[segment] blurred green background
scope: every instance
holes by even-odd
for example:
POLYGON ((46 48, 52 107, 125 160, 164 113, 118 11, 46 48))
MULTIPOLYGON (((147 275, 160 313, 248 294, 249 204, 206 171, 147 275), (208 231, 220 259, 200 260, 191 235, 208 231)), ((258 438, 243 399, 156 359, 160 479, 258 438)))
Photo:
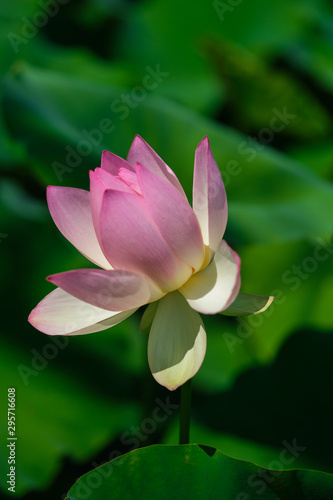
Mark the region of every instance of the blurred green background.
MULTIPOLYGON (((214 1, 44 0, 14 0, 0 3, 1 100, 0 119, 0 244, 3 299, 0 350, 0 385, 4 417, 8 387, 16 387, 17 411, 17 495, 25 499, 61 499, 79 476, 106 461, 139 446, 155 443, 177 443, 178 391, 172 394, 154 382, 147 367, 146 336, 138 332, 141 312, 108 331, 80 337, 50 338, 28 325, 27 314, 53 287, 45 281, 46 275, 91 265, 57 231, 46 208, 45 191, 48 184, 88 188, 88 170, 99 166, 102 148, 125 157, 135 134, 140 134, 174 170, 191 198, 194 151, 201 138, 207 134, 225 182, 230 210, 226 239, 242 258, 242 291, 276 296, 275 302, 264 314, 246 319, 204 316, 208 337, 207 356, 194 380, 192 441, 216 447, 229 455, 274 468, 286 442, 303 448, 286 467, 306 467, 333 473, 332 446, 333 392, 333 238, 333 147, 332 138, 333 102, 333 7, 329 0, 238 0, 214 1), (169 405, 162 423, 154 420, 154 408, 169 405)), ((8 471, 7 425, 5 417, 1 419, 0 471, 8 471)), ((0 487, 8 494, 5 474, 0 487)))

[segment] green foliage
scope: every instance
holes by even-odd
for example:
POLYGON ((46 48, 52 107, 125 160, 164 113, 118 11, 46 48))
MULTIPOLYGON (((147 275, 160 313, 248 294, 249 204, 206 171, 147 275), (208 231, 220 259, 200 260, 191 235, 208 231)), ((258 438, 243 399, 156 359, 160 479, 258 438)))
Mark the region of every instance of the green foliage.
MULTIPOLYGON (((252 462, 267 468, 282 468, 275 462, 280 454, 286 440, 289 444, 294 441, 302 448, 290 464, 284 463, 283 468, 305 468, 333 472, 331 453, 333 443, 332 436, 329 431, 333 415, 333 404, 328 396, 333 389, 331 360, 332 335, 306 330, 291 336, 285 343, 273 362, 265 366, 256 364, 250 369, 244 370, 234 383, 223 391, 210 386, 212 392, 207 395, 204 374, 209 385, 207 363, 195 378, 196 387, 201 389, 193 400, 191 435, 191 442, 200 443, 216 447, 232 457, 252 462)), ((178 427, 176 421, 170 427, 164 438, 164 444, 173 444, 177 441, 178 427)), ((229 354, 229 358, 237 358, 240 346, 236 343, 235 351, 229 354)), ((212 371, 213 360, 210 352, 209 367, 212 371)), ((207 351, 215 347, 214 343, 207 351)))
MULTIPOLYGON (((92 500, 111 498, 119 498, 129 500, 134 497, 139 499, 158 498, 167 500, 172 497, 199 500, 206 498, 217 500, 232 500, 237 497, 246 500, 258 495, 268 500, 282 500, 289 497, 295 500, 327 498, 333 487, 333 477, 324 473, 304 470, 293 470, 285 471, 261 469, 257 465, 233 459, 213 448, 198 445, 164 446, 159 445, 137 450, 114 460, 80 478, 68 493, 67 500, 74 500, 88 494, 92 500), (147 480, 147 471, 149 471, 149 480, 147 480)), ((289 445, 284 456, 293 457, 292 453, 299 453, 289 445)))
MULTIPOLYGON (((331 476, 298 469, 307 468, 333 473, 331 429, 333 414, 330 402, 332 390, 333 267, 332 108, 333 7, 325 0, 271 0, 198 2, 167 0, 132 2, 125 0, 90 0, 66 3, 14 0, 0 6, 0 170, 0 232, 1 278, 4 290, 0 358, 0 385, 3 396, 9 387, 17 387, 17 494, 52 499, 63 495, 78 476, 118 454, 161 441, 170 444, 177 443, 177 394, 170 394, 156 385, 148 371, 146 350, 147 336, 140 333, 141 310, 122 324, 102 333, 66 339, 49 338, 33 329, 26 320, 31 309, 53 288, 44 279, 48 274, 91 266, 56 230, 46 207, 45 191, 48 184, 88 188, 88 171, 99 165, 102 148, 125 157, 135 134, 140 134, 175 171, 190 199, 195 146, 207 134, 227 188, 229 215, 226 239, 242 258, 242 292, 275 297, 273 304, 262 314, 239 318, 203 316, 208 335, 207 356, 194 381, 192 439, 221 451, 198 448, 152 447, 125 455, 112 462, 113 474, 104 481, 105 488, 121 488, 114 498, 139 498, 137 484, 144 498, 153 498, 150 488, 166 487, 157 494, 159 498, 175 496, 185 487, 184 498, 205 497, 212 486, 218 498, 234 498, 242 492, 250 498, 255 491, 246 480, 259 466, 272 469, 283 448, 282 442, 295 440, 307 449, 291 464, 296 470, 274 475, 275 481, 267 483, 262 498, 330 498, 331 476), (160 422, 155 421, 156 401, 166 401, 175 406, 160 422), (151 462, 158 469, 149 469, 149 481, 144 467, 151 462), (52 4, 58 12, 46 14, 45 8, 52 4), (215 487, 214 474, 219 474, 220 491, 215 487), (150 432, 143 431, 148 421, 154 424, 150 432), (189 494, 198 481, 197 493, 189 494), (116 467, 124 459, 128 465, 116 467)), ((1 440, 0 470, 7 470, 7 451, 1 440)), ((151 308, 144 317, 142 330, 149 330, 151 308)), ((9 494, 4 474, 0 484, 4 494, 9 494)), ((7 436, 6 422, 1 420, 1 436, 7 436)), ((85 475, 70 491, 69 499, 84 480, 85 475)), ((95 498, 103 498, 102 487, 93 491, 95 498)))

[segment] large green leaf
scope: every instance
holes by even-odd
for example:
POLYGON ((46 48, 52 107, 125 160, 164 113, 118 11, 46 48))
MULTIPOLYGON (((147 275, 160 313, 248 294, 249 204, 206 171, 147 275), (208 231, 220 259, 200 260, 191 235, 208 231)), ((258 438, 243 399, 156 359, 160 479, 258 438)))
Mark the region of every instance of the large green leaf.
POLYGON ((289 149, 288 153, 291 157, 307 166, 322 177, 331 180, 333 175, 333 146, 331 140, 327 140, 325 141, 317 142, 314 144, 303 144, 289 149))
POLYGON ((285 55, 292 63, 295 66, 306 74, 310 74, 314 81, 325 91, 332 91, 333 87, 333 76, 331 62, 333 54, 333 47, 331 33, 333 22, 333 12, 331 3, 325 2, 313 20, 315 29, 298 45, 296 50, 290 51, 285 55))
MULTIPOLYGON (((201 424, 192 419, 191 424, 191 442, 205 443, 209 446, 222 450, 224 454, 236 459, 254 463, 260 467, 267 469, 279 470, 282 469, 287 470, 291 468, 296 469, 313 469, 330 473, 332 472, 325 461, 315 460, 304 453, 307 448, 304 441, 302 441, 298 438, 284 439, 279 443, 261 443, 249 438, 237 435, 233 433, 219 432, 206 426, 203 421, 201 424), (296 445, 296 452, 293 458, 291 457, 289 463, 282 463, 277 459, 283 450, 294 445, 296 445)), ((173 445, 178 442, 179 434, 179 426, 178 422, 174 422, 168 429, 167 433, 163 440, 162 444, 173 445)))
POLYGON ((57 72, 47 72, 26 66, 19 74, 8 77, 6 85, 6 115, 13 135, 27 146, 37 171, 44 182, 56 184, 62 182, 80 187, 87 187, 87 169, 99 165, 100 152, 104 147, 125 157, 135 133, 141 134, 174 169, 189 194, 191 190, 194 148, 204 135, 209 136, 214 154, 221 168, 225 181, 230 202, 229 235, 239 241, 260 243, 299 239, 306 236, 314 237, 331 233, 333 224, 333 187, 302 166, 268 147, 258 150, 249 146, 248 138, 169 101, 149 95, 141 102, 126 108, 126 113, 112 112, 110 108, 125 90, 101 84, 95 86, 91 81, 57 72), (113 123, 107 133, 101 133, 101 121, 106 119, 113 123), (93 130, 97 139, 86 139, 85 135, 93 130))
MULTIPOLYGON (((87 460, 125 429, 137 420, 138 414, 134 403, 118 402, 114 398, 104 399, 98 392, 98 388, 85 386, 65 372, 58 370, 53 360, 57 357, 61 357, 69 342, 68 338, 48 339, 40 349, 35 347, 31 351, 19 349, 7 343, 1 342, 0 385, 3 398, 6 397, 8 387, 14 387, 16 391, 17 448, 16 475, 16 490, 18 494, 49 485, 55 474, 60 470, 62 457, 70 457, 76 461, 87 460)), ((6 471, 9 467, 7 462, 9 449, 2 445, 0 455, 1 471, 6 471)), ((1 424, 1 436, 7 436, 7 421, 2 417, 1 424)), ((7 490, 6 474, 1 475, 0 489, 7 490)))
POLYGON ((332 295, 333 277, 333 247, 331 238, 319 238, 311 244, 306 242, 245 246, 239 250, 242 260, 242 289, 246 291, 263 292, 276 297, 267 310, 259 315, 229 318, 218 315, 214 317, 207 316, 203 318, 208 334, 207 353, 203 364, 195 379, 202 390, 213 392, 230 387, 237 376, 247 368, 271 362, 285 341, 292 333, 301 328, 317 328, 332 332, 333 322, 332 295))
MULTIPOLYGON (((235 498, 245 500, 258 497, 267 500, 284 500, 289 497, 295 500, 311 500, 328 499, 333 489, 333 476, 309 470, 290 470, 286 471, 262 469, 254 464, 233 459, 213 448, 197 445, 169 446, 158 445, 137 450, 113 460, 81 477, 68 493, 67 500, 75 500, 88 497, 92 500, 105 500, 119 498, 124 500, 141 499, 152 499, 189 498, 196 500, 207 498, 214 500, 234 500, 235 498)), ((277 457, 277 462, 284 463, 293 458, 293 449, 287 449, 277 457)))
POLYGON ((329 135, 332 125, 329 114, 316 97, 308 91, 302 83, 285 71, 276 70, 265 64, 263 60, 233 44, 224 41, 220 43, 214 39, 207 43, 207 51, 215 66, 218 73, 228 89, 226 97, 231 123, 236 123, 242 130, 251 134, 253 141, 259 141, 258 148, 265 144, 275 143, 276 139, 281 141, 281 136, 285 135, 313 141, 317 138, 329 135), (291 118, 288 124, 279 123, 276 117, 276 112, 285 108, 291 118))
POLYGON ((204 0, 197 1, 194 9, 191 1, 162 0, 158 2, 146 1, 133 10, 123 28, 118 35, 118 48, 120 55, 132 64, 144 66, 160 64, 163 70, 169 72, 165 84, 158 89, 158 93, 178 100, 197 110, 214 113, 221 100, 221 91, 218 84, 218 80, 207 59, 204 49, 207 41, 214 37, 220 40, 227 39, 246 46, 256 51, 270 55, 279 48, 295 41, 307 28, 307 24, 304 20, 304 13, 311 7, 315 9, 315 0, 306 0, 306 6, 298 0, 292 3, 273 0, 268 3, 262 0, 253 0, 249 2, 227 2, 215 0, 208 5, 204 0), (261 29, 254 29, 258 24, 261 29))
POLYGON ((229 329, 231 336, 223 335, 232 355, 248 344, 257 359, 264 361, 271 360, 274 356, 286 337, 292 332, 302 327, 311 327, 316 326, 320 328, 331 329, 333 325, 333 312, 330 303, 332 299, 331 279, 333 268, 333 251, 331 238, 318 238, 311 242, 288 243, 264 246, 254 245, 242 249, 242 269, 243 289, 250 292, 255 286, 255 291, 262 290, 266 293, 275 296, 275 300, 267 311, 254 317, 237 318, 235 322, 236 332, 229 329))
MULTIPOLYGON (((26 24, 26 19, 31 20, 32 16, 38 9, 38 0, 32 0, 28 2, 21 0, 13 0, 13 2, 3 2, 0 6, 0 51, 1 55, 0 64, 0 92, 2 93, 3 78, 10 65, 27 54, 27 46, 31 41, 31 37, 24 36, 22 31, 26 24)), ((3 109, 0 107, 0 168, 6 167, 22 160, 24 156, 24 148, 19 144, 13 141, 7 132, 3 115, 3 109)))

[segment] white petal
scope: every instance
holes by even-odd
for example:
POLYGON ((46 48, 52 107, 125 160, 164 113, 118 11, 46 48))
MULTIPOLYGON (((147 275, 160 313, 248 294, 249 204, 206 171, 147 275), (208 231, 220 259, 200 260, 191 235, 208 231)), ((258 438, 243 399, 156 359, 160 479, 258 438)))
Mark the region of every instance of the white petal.
POLYGON ((157 310, 152 325, 149 336, 148 345, 148 357, 149 365, 153 375, 157 382, 171 390, 175 389, 194 376, 202 364, 206 350, 206 334, 203 323, 198 313, 192 310, 182 295, 177 291, 168 294, 159 301, 157 310))
POLYGON ((51 335, 77 335, 91 333, 104 330, 122 321, 134 313, 136 309, 132 309, 127 311, 117 311, 113 312, 93 306, 74 297, 59 288, 57 288, 45 297, 30 314, 29 321, 33 326, 44 333, 51 335))
POLYGON ((192 276, 183 287, 179 289, 188 302, 191 307, 197 311, 206 314, 215 314, 227 308, 236 299, 240 286, 240 258, 227 244, 223 239, 219 245, 213 259, 207 267, 192 276))

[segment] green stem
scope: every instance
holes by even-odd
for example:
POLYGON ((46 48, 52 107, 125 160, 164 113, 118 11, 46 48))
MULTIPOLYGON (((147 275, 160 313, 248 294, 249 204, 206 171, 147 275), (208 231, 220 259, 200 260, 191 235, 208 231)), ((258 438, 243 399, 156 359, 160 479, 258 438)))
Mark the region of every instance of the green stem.
POLYGON ((190 440, 190 424, 191 402, 191 378, 186 383, 181 386, 181 393, 180 416, 180 425, 179 440, 179 444, 189 444, 190 440))

